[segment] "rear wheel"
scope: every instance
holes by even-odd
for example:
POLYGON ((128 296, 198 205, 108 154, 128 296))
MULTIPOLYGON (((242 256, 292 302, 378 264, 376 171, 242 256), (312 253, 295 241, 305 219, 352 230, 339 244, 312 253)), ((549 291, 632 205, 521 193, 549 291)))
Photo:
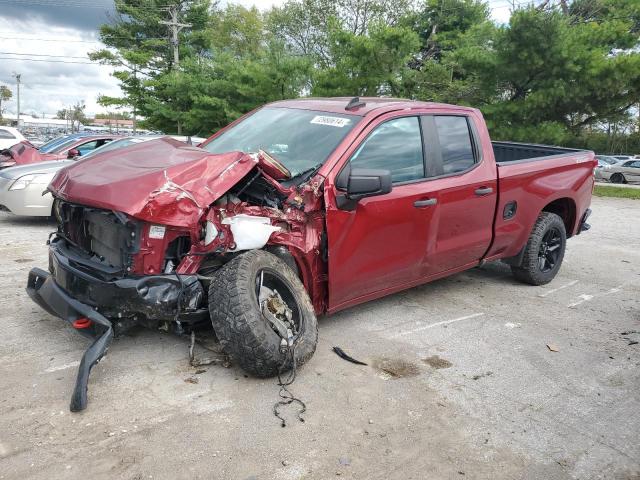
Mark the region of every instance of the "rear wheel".
POLYGON ((516 279, 532 285, 542 285, 550 282, 556 275, 562 263, 566 246, 566 232, 564 222, 558 215, 548 212, 542 212, 538 218, 525 248, 522 265, 510 267, 516 279))
POLYGON ((627 183, 626 180, 626 179, 623 174, 619 173, 615 173, 610 178, 612 183, 621 184, 627 183))
POLYGON ((216 272, 209 287, 208 301, 213 328, 225 352, 248 373, 258 377, 276 376, 278 370, 285 371, 292 367, 292 357, 287 352, 287 341, 292 342, 296 364, 301 365, 311 358, 317 345, 317 320, 307 293, 297 276, 283 260, 263 250, 252 250, 238 256, 216 272))

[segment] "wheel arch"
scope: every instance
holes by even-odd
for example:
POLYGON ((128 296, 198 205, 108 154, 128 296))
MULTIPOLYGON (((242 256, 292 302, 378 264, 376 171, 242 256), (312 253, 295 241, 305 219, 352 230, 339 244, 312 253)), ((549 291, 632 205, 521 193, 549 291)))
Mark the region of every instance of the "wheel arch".
POLYGON ((542 212, 547 212, 557 214, 564 222, 567 238, 572 237, 574 228, 576 221, 577 209, 575 201, 571 198, 567 197, 562 197, 557 199, 556 199, 546 205, 542 208, 542 212))

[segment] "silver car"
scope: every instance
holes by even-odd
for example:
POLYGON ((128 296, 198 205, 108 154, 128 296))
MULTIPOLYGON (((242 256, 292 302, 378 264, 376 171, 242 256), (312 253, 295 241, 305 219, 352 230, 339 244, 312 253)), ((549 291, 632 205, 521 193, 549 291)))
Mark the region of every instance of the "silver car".
MULTIPOLYGON (((52 212, 53 198, 50 193, 43 194, 48 185, 58 171, 76 161, 73 159, 42 162, 20 166, 12 167, 0 170, 0 211, 8 211, 16 215, 25 216, 50 216, 52 212)), ((85 160, 101 153, 125 147, 134 144, 160 138, 160 136, 140 136, 136 137, 128 137, 115 140, 79 158, 85 160)), ((172 138, 188 143, 189 138, 176 136, 172 138)), ((197 144, 204 140, 199 138, 191 138, 191 144, 197 144)))
POLYGON ((606 165, 601 168, 596 168, 596 177, 600 179, 606 180, 612 183, 640 183, 640 159, 630 160, 617 164, 606 166, 606 165))

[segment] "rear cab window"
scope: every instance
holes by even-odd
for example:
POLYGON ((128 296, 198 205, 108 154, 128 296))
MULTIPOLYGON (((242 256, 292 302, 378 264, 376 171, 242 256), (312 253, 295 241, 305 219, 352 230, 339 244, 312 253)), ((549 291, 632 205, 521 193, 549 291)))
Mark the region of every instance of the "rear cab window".
POLYGON ((461 116, 435 116, 434 121, 436 128, 440 149, 442 162, 442 172, 444 175, 461 172, 472 168, 476 162, 471 133, 469 126, 467 117, 461 116))

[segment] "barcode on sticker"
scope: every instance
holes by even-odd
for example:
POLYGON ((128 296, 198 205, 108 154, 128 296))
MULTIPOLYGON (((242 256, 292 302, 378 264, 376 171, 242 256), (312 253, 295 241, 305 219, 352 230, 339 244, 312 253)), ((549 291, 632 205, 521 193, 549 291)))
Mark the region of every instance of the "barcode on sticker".
POLYGON ((149 231, 149 238, 154 239, 163 239, 165 234, 165 227, 163 226, 151 225, 149 231))
POLYGON ((337 127, 341 128, 350 123, 350 119, 338 117, 326 116, 315 116, 310 122, 310 123, 330 126, 337 127))

